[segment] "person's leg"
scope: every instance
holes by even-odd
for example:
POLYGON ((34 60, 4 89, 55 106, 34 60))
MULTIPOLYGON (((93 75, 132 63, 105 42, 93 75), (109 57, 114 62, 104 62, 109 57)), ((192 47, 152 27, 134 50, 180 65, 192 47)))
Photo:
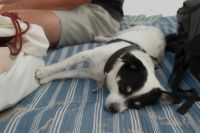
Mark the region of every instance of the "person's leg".
POLYGON ((55 14, 52 11, 48 10, 18 10, 13 12, 17 12, 20 19, 21 18, 23 20, 33 24, 37 24, 43 27, 45 33, 50 43, 50 47, 52 47, 56 46, 60 38, 61 26, 59 20, 55 14))
POLYGON ((59 42, 58 46, 67 46, 86 43, 94 41, 105 41, 101 38, 109 38, 118 31, 119 27, 119 23, 110 16, 107 11, 101 7, 95 4, 85 4, 83 5, 78 7, 71 10, 60 10, 54 11, 61 23, 61 33, 59 42))
POLYGON ((30 23, 37 24, 43 27, 45 33, 50 43, 50 47, 57 46, 58 43, 59 45, 60 46, 67 46, 77 44, 99 40, 99 37, 110 37, 118 31, 119 27, 119 22, 118 22, 111 17, 104 9, 97 5, 93 4, 86 4, 72 10, 60 11, 62 10, 57 11, 43 10, 21 10, 13 11, 18 13, 18 15, 21 19, 30 23))

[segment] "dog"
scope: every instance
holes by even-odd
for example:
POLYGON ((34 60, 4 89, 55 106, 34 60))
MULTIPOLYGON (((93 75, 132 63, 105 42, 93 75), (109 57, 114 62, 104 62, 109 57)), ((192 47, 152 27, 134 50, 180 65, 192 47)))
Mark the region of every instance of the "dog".
POLYGON ((106 83, 109 91, 109 94, 106 99, 105 106, 108 110, 114 113, 123 111, 129 108, 139 109, 145 106, 150 105, 156 104, 158 102, 166 104, 178 103, 180 99, 178 96, 170 92, 165 91, 155 75, 155 66, 156 66, 154 62, 158 62, 162 59, 166 45, 164 36, 158 28, 151 26, 135 26, 124 31, 120 32, 116 35, 105 45, 90 50, 86 50, 76 54, 58 63, 48 66, 36 69, 36 77, 40 84, 44 84, 56 79, 71 78, 89 78, 97 81, 101 83, 106 83), (78 70, 64 70, 72 65, 77 64, 85 61, 89 63, 89 68, 82 69, 78 70))

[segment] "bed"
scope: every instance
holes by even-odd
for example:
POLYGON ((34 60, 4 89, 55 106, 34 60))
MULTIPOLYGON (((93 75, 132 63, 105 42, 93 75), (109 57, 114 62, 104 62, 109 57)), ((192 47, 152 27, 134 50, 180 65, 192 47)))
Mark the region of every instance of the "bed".
MULTIPOLYGON (((105 99, 109 92, 105 88, 95 93, 90 91, 98 85, 95 81, 87 79, 64 79, 62 80, 56 80, 50 83, 40 86, 32 93, 19 102, 16 106, 6 110, 0 113, 0 133, 44 133, 120 133, 144 133, 142 132, 151 133, 155 132, 168 133, 175 132, 179 133, 200 132, 200 103, 197 101, 185 115, 181 115, 175 111, 181 105, 165 105, 157 104, 154 106, 149 106, 138 110, 130 109, 123 112, 114 114, 106 110, 104 106, 105 99)), ((46 64, 51 64, 67 58, 76 53, 87 49, 91 49, 103 45, 100 43, 95 42, 93 43, 84 43, 86 44, 60 48, 52 51, 50 50, 45 58, 46 64)), ((174 59, 173 54, 167 51, 161 65, 162 67, 156 71, 156 75, 159 79, 160 83, 168 90, 170 90, 167 80, 171 72, 174 59)), ((176 32, 177 23, 175 16, 165 17, 157 16, 157 20, 148 19, 152 22, 145 25, 153 25, 160 28, 165 35, 176 32)), ((184 89, 196 88, 200 95, 200 83, 187 71, 181 86, 184 89)), ((135 25, 136 18, 131 16, 125 16, 121 24, 120 30, 124 30, 131 26, 135 25)), ((87 67, 87 63, 82 63, 72 67, 76 69, 83 67, 87 67)))

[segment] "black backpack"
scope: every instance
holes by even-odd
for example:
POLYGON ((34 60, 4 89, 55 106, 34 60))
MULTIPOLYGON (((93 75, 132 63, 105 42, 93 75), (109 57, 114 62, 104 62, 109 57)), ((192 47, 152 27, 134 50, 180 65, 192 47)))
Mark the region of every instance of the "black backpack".
POLYGON ((185 99, 185 103, 179 107, 177 111, 182 114, 185 114, 195 101, 199 101, 200 99, 194 87, 190 90, 182 90, 179 86, 186 71, 190 71, 199 82, 200 80, 200 0, 186 0, 181 8, 178 9, 177 14, 177 21, 178 23, 177 34, 171 34, 166 37, 167 45, 167 50, 168 50, 175 53, 175 62, 174 64, 172 73, 168 81, 168 82, 172 88, 172 92, 173 92, 179 95, 184 99, 185 99))

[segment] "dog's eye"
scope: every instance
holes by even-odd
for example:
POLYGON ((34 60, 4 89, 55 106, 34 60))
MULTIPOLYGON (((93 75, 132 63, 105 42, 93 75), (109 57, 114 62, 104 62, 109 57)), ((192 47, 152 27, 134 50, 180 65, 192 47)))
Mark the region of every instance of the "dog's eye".
POLYGON ((132 87, 131 86, 127 86, 126 89, 126 91, 129 95, 132 91, 132 87))
POLYGON ((128 95, 132 94, 133 90, 133 89, 129 84, 128 86, 122 87, 120 89, 120 93, 124 95, 128 95))
POLYGON ((141 102, 138 101, 134 102, 134 104, 135 106, 140 107, 141 106, 141 102))
POLYGON ((129 103, 129 108, 140 109, 142 107, 142 103, 138 101, 136 101, 132 103, 129 103))

